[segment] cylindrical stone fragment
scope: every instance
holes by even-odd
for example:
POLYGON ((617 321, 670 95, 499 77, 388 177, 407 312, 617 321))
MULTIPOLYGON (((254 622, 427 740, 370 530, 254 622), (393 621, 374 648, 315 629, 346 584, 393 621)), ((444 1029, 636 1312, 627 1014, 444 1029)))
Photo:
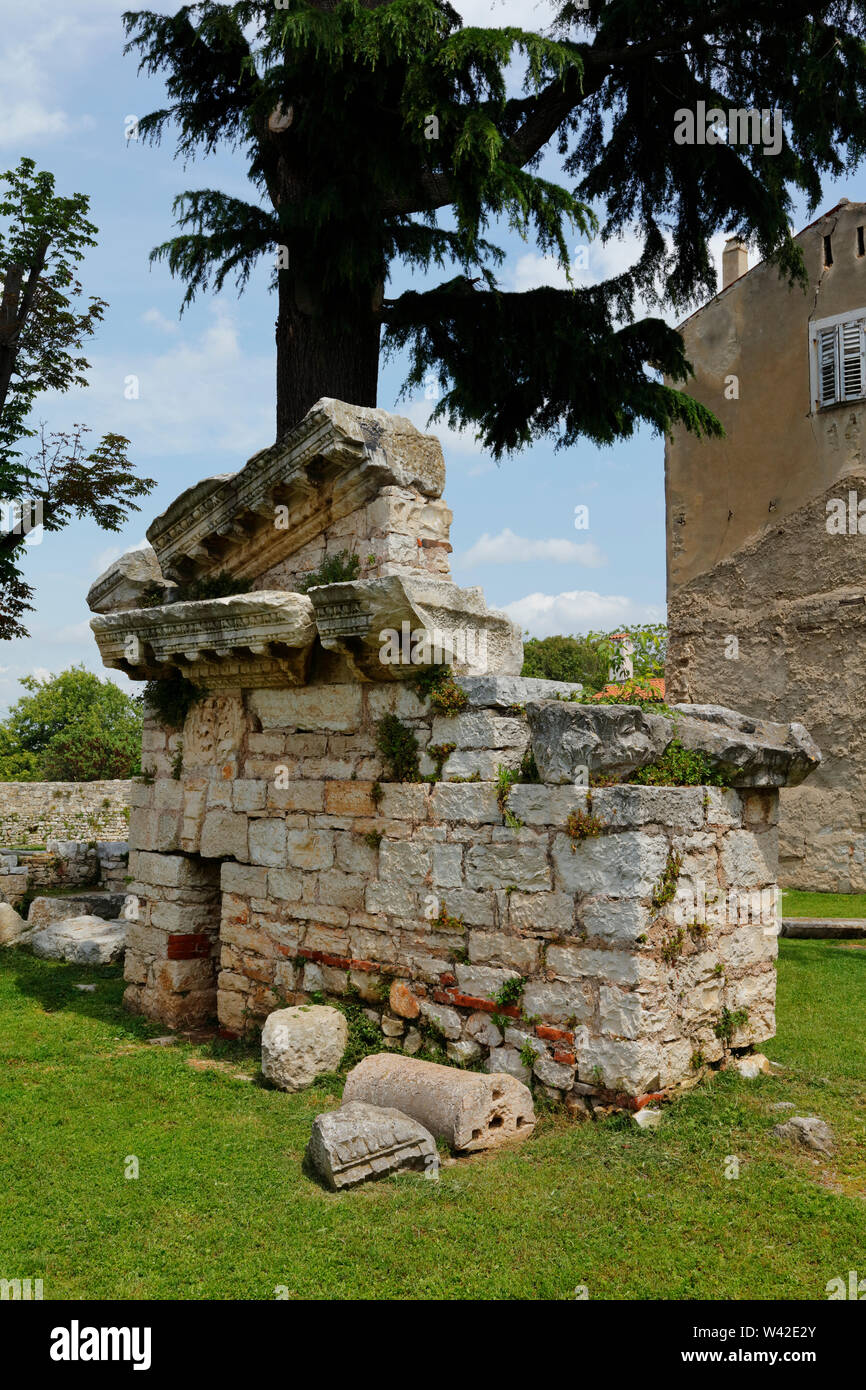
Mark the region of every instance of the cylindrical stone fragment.
POLYGON ((468 1072, 400 1055, 382 1053, 366 1057, 348 1074, 342 1101, 362 1101, 379 1106, 395 1108, 414 1118, 438 1138, 442 1136, 455 1150, 470 1151, 486 1149, 514 1139, 522 1139, 532 1132, 535 1120, 532 1098, 529 1089, 514 1077, 501 1073, 484 1074, 468 1072))

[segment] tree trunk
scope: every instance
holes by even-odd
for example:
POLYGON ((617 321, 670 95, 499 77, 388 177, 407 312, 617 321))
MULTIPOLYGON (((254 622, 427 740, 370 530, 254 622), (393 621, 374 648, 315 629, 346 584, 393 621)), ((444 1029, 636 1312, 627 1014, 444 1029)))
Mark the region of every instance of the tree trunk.
POLYGON ((380 317, 376 305, 382 292, 374 286, 360 303, 341 302, 338 309, 318 308, 311 300, 311 295, 288 270, 279 272, 279 306, 276 327, 277 366, 277 440, 300 420, 319 398, 332 397, 354 405, 376 406, 379 355, 380 317))

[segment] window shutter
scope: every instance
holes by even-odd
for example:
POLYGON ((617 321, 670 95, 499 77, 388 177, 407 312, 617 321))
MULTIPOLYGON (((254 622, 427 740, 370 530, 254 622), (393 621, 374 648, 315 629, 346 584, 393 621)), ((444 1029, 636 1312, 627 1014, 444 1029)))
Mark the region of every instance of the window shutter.
POLYGON ((819 330, 817 343, 820 397, 821 406, 832 404, 837 398, 837 332, 835 328, 819 330))
POLYGON ((848 400, 863 396, 864 371, 863 354, 863 326, 861 320, 854 320, 842 324, 840 330, 841 348, 840 395, 842 399, 848 400))

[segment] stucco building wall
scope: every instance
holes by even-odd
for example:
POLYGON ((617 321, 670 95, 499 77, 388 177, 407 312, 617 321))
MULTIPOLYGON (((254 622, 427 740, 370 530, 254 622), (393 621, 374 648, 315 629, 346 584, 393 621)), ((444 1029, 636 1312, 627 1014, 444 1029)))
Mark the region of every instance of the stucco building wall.
POLYGON ((866 656, 866 535, 828 531, 828 511, 866 497, 863 400, 819 408, 810 371, 810 323, 866 308, 866 262, 858 229, 866 225, 866 203, 846 203, 832 210, 799 235, 807 272, 807 289, 786 284, 772 264, 760 264, 731 284, 683 325, 687 353, 696 374, 688 389, 717 414, 726 432, 724 439, 702 442, 678 430, 666 450, 668 609, 671 635, 667 671, 669 699, 724 703, 757 716, 805 722, 823 751, 825 761, 807 786, 781 792, 780 877, 790 887, 866 891, 866 759, 861 732, 866 656))

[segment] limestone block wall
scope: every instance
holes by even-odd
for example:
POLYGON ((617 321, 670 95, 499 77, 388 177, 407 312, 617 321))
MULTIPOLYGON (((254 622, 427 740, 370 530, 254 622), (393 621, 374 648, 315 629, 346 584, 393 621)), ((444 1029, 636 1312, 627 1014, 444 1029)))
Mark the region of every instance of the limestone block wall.
POLYGON ((147 724, 144 757, 156 780, 133 787, 130 860, 132 915, 126 961, 127 1005, 175 1025, 202 1021, 215 1011, 227 1035, 252 1034, 272 1009, 318 994, 356 996, 379 1021, 390 1045, 417 1052, 427 1033, 446 1045, 450 1057, 537 1079, 557 1093, 642 1095, 692 1080, 703 1063, 771 1036, 774 1030, 776 924, 755 918, 754 895, 773 894, 776 876, 778 793, 774 790, 610 786, 593 790, 571 785, 517 784, 510 790, 505 812, 496 782, 497 767, 519 768, 530 741, 522 704, 561 690, 551 682, 485 677, 464 681, 470 704, 458 715, 438 715, 405 684, 368 682, 260 690, 208 699, 193 708, 181 735, 147 724), (388 782, 376 745, 376 726, 385 713, 395 713, 419 740, 422 775, 443 762, 437 782, 388 782), (592 814, 598 833, 580 839, 572 813, 592 814), (181 777, 170 771, 181 749, 181 777))
POLYGON ((699 575, 668 594, 670 637, 666 667, 668 699, 675 701, 717 701, 752 715, 777 720, 800 719, 822 750, 823 761, 806 783, 781 790, 780 877, 784 887, 839 892, 866 891, 866 744, 861 737, 866 600, 863 588, 862 535, 827 533, 828 508, 834 497, 847 499, 848 486, 866 494, 866 476, 861 469, 840 485, 827 486, 802 506, 732 553, 707 573, 699 575))
POLYGON ((37 844, 46 844, 49 839, 74 840, 125 840, 128 832, 130 800, 132 780, 107 780, 102 781, 71 783, 33 782, 8 782, 0 784, 0 844, 9 848, 37 844))

